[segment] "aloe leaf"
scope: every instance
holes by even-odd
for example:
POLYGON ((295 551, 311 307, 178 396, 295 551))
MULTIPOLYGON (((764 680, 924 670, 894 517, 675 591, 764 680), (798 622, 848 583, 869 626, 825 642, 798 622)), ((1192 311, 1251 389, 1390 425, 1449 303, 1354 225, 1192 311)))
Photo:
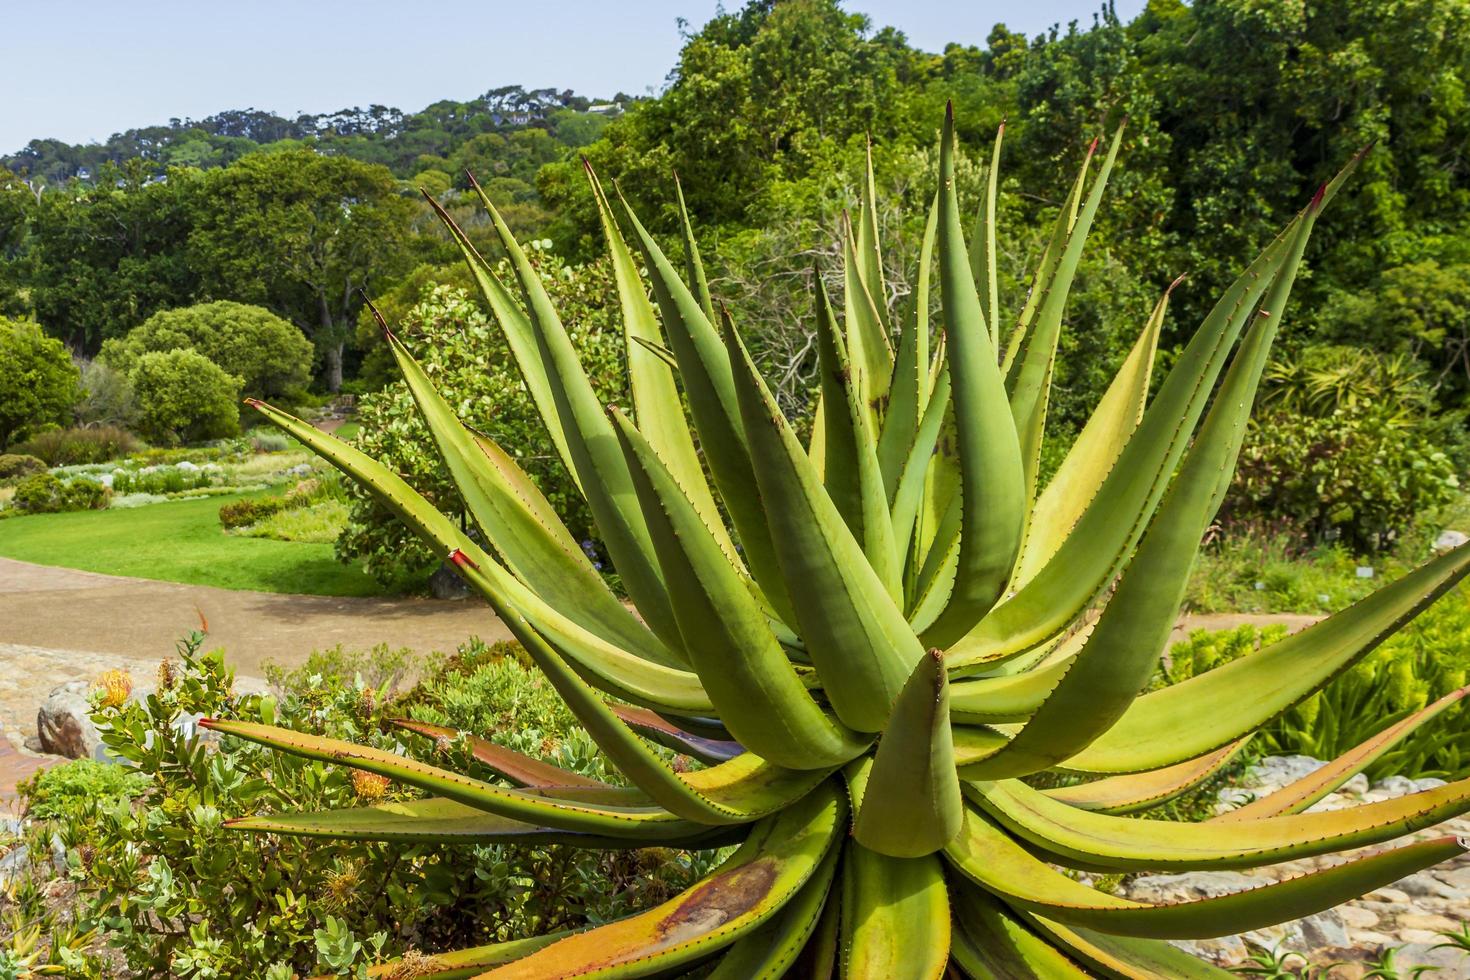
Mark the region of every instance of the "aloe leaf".
POLYGON ((945 855, 956 870, 1012 905, 1073 927, 1083 927, 1117 935, 1161 939, 1204 938, 1237 933, 1313 914, 1388 884, 1417 871, 1465 853, 1466 843, 1449 837, 1415 843, 1245 891, 1176 904, 1152 905, 1135 902, 1096 890, 1054 870, 984 818, 967 811, 964 829, 946 848, 945 855))
POLYGON ((924 645, 944 648, 967 633, 999 599, 1015 565, 1027 504, 1020 448, 988 328, 983 319, 964 244, 955 189, 953 107, 946 112, 940 155, 940 208, 937 240, 944 327, 951 375, 962 486, 961 497, 962 515, 955 583, 941 613, 923 632, 924 645))
POLYGON ((400 729, 424 736, 442 744, 463 739, 472 757, 479 763, 503 778, 522 786, 538 787, 597 786, 605 787, 609 784, 554 765, 502 746, 483 738, 451 728, 410 719, 391 719, 389 723, 400 729))
POLYGON ((641 976, 685 967, 750 935, 795 900, 837 842, 846 809, 839 795, 828 786, 753 826, 744 844, 713 873, 676 897, 642 913, 565 938, 484 976, 496 980, 515 978, 641 976))
POLYGON ((785 591, 752 468, 729 359, 717 331, 664 254, 624 201, 624 214, 645 260, 670 346, 679 364, 679 373, 705 462, 728 512, 750 573, 781 620, 789 624, 796 622, 792 603, 785 591))
POLYGON ((1089 975, 1074 963, 1059 949, 1027 928, 1016 914, 986 892, 961 879, 952 888, 955 924, 951 955, 965 973, 978 980, 1064 980, 1070 978, 1085 980, 1089 975))
POLYGON ((551 607, 476 545, 459 527, 428 503, 398 475, 351 446, 279 410, 252 400, 251 404, 268 419, 363 486, 433 548, 462 562, 460 571, 506 621, 526 617, 537 629, 553 639, 564 655, 572 659, 579 670, 595 675, 608 692, 637 704, 696 716, 713 711, 696 674, 656 661, 657 649, 629 650, 604 641, 551 607))
POLYGON ((795 896, 783 906, 779 913, 757 929, 732 944, 718 964, 708 975, 708 980, 774 980, 785 976, 817 929, 827 904, 835 904, 830 895, 841 849, 832 845, 812 876, 795 896))
MULTIPOLYGON (((906 463, 914 456, 917 442, 923 442, 919 429, 930 399, 929 316, 930 278, 938 216, 936 198, 930 210, 921 245, 914 286, 908 298, 902 322, 902 329, 877 448, 878 460, 890 505, 894 502, 906 463)), ((903 554, 907 547, 897 549, 903 554)))
POLYGON ((475 185, 514 269, 535 335, 539 368, 547 377, 567 439, 568 448, 600 535, 630 597, 650 629, 668 646, 677 650, 680 638, 626 465, 606 416, 538 274, 490 199, 475 185))
POLYGON ((1010 408, 1020 440, 1028 500, 1033 496, 1039 462, 1055 357, 1065 307, 1085 243, 1121 144, 1124 127, 1120 124, 1086 201, 1069 233, 1053 274, 1045 283, 1035 322, 1025 336, 1011 387, 1010 408))
MULTIPOLYGON (((860 401, 873 416, 875 424, 881 416, 881 407, 888 394, 894 363, 894 356, 888 334, 885 296, 880 274, 876 284, 865 279, 863 257, 858 254, 857 234, 844 214, 843 245, 844 306, 847 346, 851 354, 860 401)), ((871 253, 868 264, 878 261, 871 253)))
POLYGON ((863 751, 870 742, 843 726, 812 700, 770 628, 760 607, 747 591, 698 514, 651 445, 625 417, 614 411, 617 435, 628 456, 644 512, 664 568, 677 621, 687 636, 690 656, 725 727, 747 748, 779 765, 810 770, 838 765, 863 751))
MULTIPOLYGON (((666 361, 649 349, 649 345, 663 345, 664 338, 635 261, 619 229, 599 181, 588 164, 586 171, 592 188, 612 262, 624 324, 629 381, 638 427, 668 466, 731 563, 741 568, 738 554, 727 533, 690 434, 673 372, 666 361)), ((697 253, 692 260, 698 266, 697 253)), ((707 303, 707 286, 703 293, 707 303)))
POLYGON ((887 290, 883 268, 876 202, 877 198, 873 162, 872 142, 870 135, 866 141, 864 182, 856 234, 857 269, 879 315, 880 322, 884 325, 885 346, 887 341, 886 314, 887 290))
MULTIPOLYGON (((1087 150, 1082 164, 1065 201, 1056 218, 1014 327, 1007 338, 1002 361, 1002 372, 1006 377, 1008 386, 1014 381, 1016 368, 1030 328, 1042 298, 1046 295, 1066 247, 1068 237, 1077 218, 1090 165, 1099 141, 1094 137, 1087 150)), ((1000 334, 997 326, 995 334, 998 340, 1000 334)))
POLYGON ((882 730, 896 696, 924 651, 822 487, 806 455, 757 372, 742 343, 727 320, 725 338, 737 384, 745 430, 755 464, 757 480, 787 591, 795 601, 799 630, 838 718, 850 728, 867 732, 882 730))
POLYGON ((1470 695, 1470 685, 1452 692, 1384 729, 1337 758, 1299 779, 1263 797, 1214 817, 1211 823, 1224 823, 1255 820, 1266 817, 1301 812, 1330 793, 1380 757, 1400 741, 1437 716, 1470 695))
POLYGON ((1259 379, 1262 374, 1313 222, 1315 206, 1299 227, 1288 258, 1233 363, 1186 459, 1083 649, 1024 727, 998 755, 970 767, 964 774, 972 778, 995 778, 1021 775, 1051 767, 1087 747, 1129 709, 1148 680, 1174 626, 1198 546, 1230 482, 1259 379))
POLYGON ((1144 413, 1156 348, 1170 294, 1181 280, 1175 280, 1155 307, 1139 337, 1063 461, 1033 507, 1021 555, 1011 588, 1024 586, 1054 556, 1118 460, 1144 413))
POLYGON ((612 644, 641 651, 648 658, 667 665, 688 662, 671 654, 616 598, 559 520, 550 525, 545 522, 529 479, 489 437, 477 436, 464 427, 404 345, 389 332, 388 345, 446 465, 477 524, 514 574, 549 604, 575 615, 578 623, 612 644))
POLYGON ((862 403, 848 354, 823 285, 817 278, 817 334, 820 362, 826 455, 823 483, 830 498, 855 538, 861 543, 868 561, 895 603, 902 601, 901 568, 895 546, 885 490, 869 413, 862 403))
POLYGON ((1444 554, 1332 616, 1256 652, 1172 686, 1140 696, 1107 733, 1067 761, 1067 768, 1081 772, 1131 772, 1159 768, 1204 754, 1248 734, 1306 698, 1354 664, 1470 573, 1470 545, 1444 554))
POLYGON ((388 777, 487 813, 554 829, 613 836, 640 835, 656 824, 676 824, 686 830, 696 825, 655 804, 640 801, 641 793, 618 788, 570 787, 564 790, 505 788, 375 748, 256 723, 206 718, 201 726, 305 758, 357 768, 388 777))
MULTIPOLYGON (((424 958, 407 968, 402 960, 394 960, 367 968, 367 977, 388 980, 402 980, 406 969, 411 969, 413 980, 468 980, 481 974, 488 968, 511 962, 572 934, 569 929, 544 935, 437 954, 424 958)), ((328 980, 325 976, 314 980, 328 980)))
POLYGON ((1239 975, 1212 965, 1166 942, 1105 934, 1084 928, 1071 928, 1039 916, 1027 915, 1026 919, 1080 962, 1106 976, 1134 980, 1157 980, 1162 977, 1172 980, 1229 980, 1239 975))
POLYGON ((1014 780, 966 783, 965 795, 1015 834, 1063 861, 1122 870, 1249 868, 1386 842, 1470 811, 1470 779, 1430 790, 1341 810, 1273 816, 1227 823, 1200 823, 1117 816, 1077 809, 1014 780))
POLYGON ((916 668, 898 697, 868 777, 867 794, 854 822, 853 837, 866 848, 893 857, 918 857, 937 851, 958 832, 963 808, 949 721, 949 687, 940 652, 933 650, 916 668))
POLYGON ((706 275, 699 251, 679 178, 675 173, 674 178, 676 194, 680 212, 686 272, 686 280, 707 320, 712 324, 715 316, 713 303, 706 275))
POLYGON ((743 828, 713 828, 687 821, 651 822, 636 832, 614 835, 561 830, 500 816, 449 799, 433 798, 326 811, 285 813, 239 818, 225 822, 230 830, 312 838, 406 843, 471 844, 557 844, 575 847, 618 850, 658 846, 681 848, 706 848, 736 841, 745 834, 743 828))
POLYGON ((518 370, 560 459, 580 491, 581 481, 572 457, 548 376, 541 366, 534 329, 529 319, 491 267, 448 213, 431 195, 425 193, 425 198, 449 231, 460 250, 510 349, 518 370))
POLYGON ((936 855, 911 858, 888 857, 850 840, 843 854, 841 934, 843 980, 887 980, 894 977, 933 980, 943 976, 948 962, 951 934, 951 915, 942 864, 936 855))
POLYGON ((701 736, 681 729, 651 710, 616 704, 608 704, 614 714, 632 729, 648 739, 682 754, 688 755, 706 764, 716 764, 727 761, 747 750, 738 742, 701 736))
POLYGON ((1113 814, 1132 813, 1162 804, 1201 784, 1234 760, 1249 741, 1248 737, 1199 757, 1156 770, 1112 776, 1072 786, 1043 790, 1045 795, 1075 808, 1113 814))
POLYGON ((1014 674, 954 681, 950 687, 951 719, 970 724, 1017 721, 1027 719, 1047 698, 1070 669, 1073 660, 1069 659, 1041 668, 1014 674))
POLYGON ((942 427, 949 410, 951 389, 948 370, 944 368, 939 374, 902 468, 893 496, 890 522, 893 529, 895 551, 900 555, 908 554, 914 541, 914 536, 921 513, 930 466, 942 427))
POLYGON ((997 203, 999 167, 1005 124, 1003 119, 997 129, 988 170, 984 198, 977 212, 975 229, 970 244, 971 272, 976 283, 983 314, 991 333, 992 343, 998 346, 1002 339, 998 335, 1000 319, 998 292, 997 203))
MULTIPOLYGON (((949 649, 951 669, 1000 660, 1041 644, 1069 625, 1106 586, 1143 533, 1196 426, 1237 336, 1287 257, 1288 247, 1306 213, 1291 221, 1222 296, 1178 358, 1106 480, 1055 554, 1032 579, 985 617, 981 624, 949 649)), ((1314 213, 1322 209, 1356 166, 1362 156, 1352 159, 1311 206, 1314 213)))

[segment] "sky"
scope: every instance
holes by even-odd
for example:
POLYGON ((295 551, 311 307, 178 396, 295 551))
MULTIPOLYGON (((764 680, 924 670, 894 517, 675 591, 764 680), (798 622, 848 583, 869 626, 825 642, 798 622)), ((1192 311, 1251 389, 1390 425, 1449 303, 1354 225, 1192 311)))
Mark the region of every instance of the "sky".
MULTIPOLYGON (((75 0, 44 16, 20 0, 0 0, 0 59, 8 82, 0 110, 0 153, 13 152, 35 137, 78 142, 100 141, 121 130, 251 107, 290 116, 379 103, 412 112, 440 99, 467 100, 501 85, 570 88, 584 95, 641 94, 661 86, 681 47, 679 17, 695 29, 716 13, 717 0, 563 0, 553 3, 443 0, 420 9, 401 0, 235 0, 229 3, 194 0, 75 0)), ((1031 35, 1075 19, 1088 26, 1103 0, 1029 0, 1019 3, 990 0, 844 0, 845 9, 868 14, 875 27, 894 25, 921 49, 939 51, 948 41, 981 44, 996 21, 1031 35)), ((1126 20, 1137 14, 1146 0, 1116 0, 1117 14, 1126 20)), ((738 9, 743 0, 726 0, 728 9, 738 9)))

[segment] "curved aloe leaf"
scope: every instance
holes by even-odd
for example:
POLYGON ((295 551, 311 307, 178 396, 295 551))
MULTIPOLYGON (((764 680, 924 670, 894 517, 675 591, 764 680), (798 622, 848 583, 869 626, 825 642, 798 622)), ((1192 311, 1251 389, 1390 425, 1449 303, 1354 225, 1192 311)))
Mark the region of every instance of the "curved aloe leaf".
POLYGON ((989 894, 961 879, 954 889, 953 911, 956 923, 952 953, 955 960, 969 976, 983 980, 1061 980, 1068 978, 1086 979, 1089 975, 1074 963, 1059 949, 1030 930, 1017 915, 989 894))
POLYGON ((788 594, 796 601, 796 620, 834 709, 844 724, 859 731, 881 730, 896 696, 924 651, 824 490, 804 451, 759 376, 742 343, 727 322, 725 337, 737 383, 743 420, 755 464, 757 480, 788 594))
POLYGON ((962 480, 960 533, 955 581, 943 609, 931 623, 921 624, 924 645, 944 648, 967 633, 999 600, 1014 566, 1027 507, 1026 488, 1021 452, 989 329, 984 321, 963 239, 954 178, 954 136, 952 106, 946 112, 940 155, 940 198, 937 242, 944 326, 953 390, 956 438, 962 480))
POLYGON ((1077 785, 1043 790, 1045 795, 1075 808, 1113 814, 1132 813, 1162 804, 1199 785, 1221 770, 1239 755, 1249 741, 1248 737, 1209 753, 1171 766, 1149 771, 1112 776, 1077 785))
POLYGON ((1012 905, 1062 923, 1117 935, 1159 939, 1213 937, 1241 932, 1313 914, 1393 882, 1416 871, 1463 854, 1468 846, 1454 837, 1430 840, 1386 851, 1243 892, 1175 904, 1153 905, 1135 902, 1095 890, 1052 869, 982 817, 967 812, 964 828, 944 853, 956 870, 1012 905))
POLYGON ((618 436, 629 458, 646 520, 659 550, 677 621, 689 637, 687 648, 723 723, 741 744, 779 765, 812 769, 840 765, 864 750, 870 741, 838 723, 810 697, 753 597, 745 589, 695 509, 648 442, 620 413, 614 412, 618 436))
MULTIPOLYGON (((413 980, 465 980, 478 976, 488 968, 511 962, 572 934, 571 931, 564 930, 544 935, 450 952, 437 954, 413 965, 413 980)), ((400 980, 405 974, 405 966, 402 960, 395 960, 368 968, 367 977, 388 980, 400 980)), ((328 980, 324 976, 314 980, 328 980)))
POLYGON ((1212 818, 1212 822, 1223 823, 1252 820, 1303 811, 1361 771, 1422 725, 1470 695, 1470 685, 1450 693, 1374 735, 1336 759, 1272 793, 1212 818))
POLYGON ((997 197, 1000 157, 1005 127, 1003 119, 997 128, 988 171, 984 199, 977 213, 975 230, 969 246, 972 276, 975 280, 984 318, 991 332, 992 344, 999 345, 1000 314, 998 295, 998 274, 997 223, 997 197), (982 281, 986 288, 978 289, 982 281))
POLYGON ((647 738, 674 751, 691 756, 707 764, 715 764, 729 760, 744 752, 745 748, 737 742, 707 737, 683 730, 656 713, 647 709, 613 704, 609 704, 610 709, 632 729, 647 738))
POLYGON ((1026 919, 1042 933, 1064 948, 1076 959, 1106 976, 1135 980, 1157 980, 1162 977, 1172 980, 1230 980, 1238 975, 1209 964, 1170 944, 1153 940, 1108 935, 1084 928, 1071 928, 1039 916, 1027 915, 1026 919))
POLYGON ((832 846, 810 879, 776 916, 732 945, 708 976, 708 980, 773 980, 785 976, 817 929, 828 904, 835 904, 830 895, 840 852, 840 847, 832 846))
POLYGON ((917 980, 936 980, 944 974, 949 956, 951 925, 948 896, 941 861, 934 855, 912 858, 888 857, 850 840, 843 854, 841 935, 843 980, 886 980, 900 976, 917 980))
POLYGON ((485 975, 496 980, 569 976, 598 977, 644 975, 688 965, 754 932, 795 898, 818 869, 839 835, 846 809, 838 794, 826 788, 752 827, 745 842, 716 872, 673 899, 647 911, 589 931, 572 935, 485 975))
POLYGON ((1074 808, 1012 779, 1003 782, 966 784, 965 794, 1011 832, 1065 861, 1124 870, 1249 868, 1386 842, 1470 811, 1470 779, 1376 803, 1326 812, 1283 815, 1229 823, 1199 823, 1114 816, 1074 808))
POLYGON ((1067 761, 1067 769, 1083 772, 1133 772, 1167 766, 1211 751, 1248 734, 1315 692, 1363 657, 1470 573, 1470 545, 1445 553, 1340 612, 1253 654, 1137 699, 1107 733, 1067 761))
POLYGON ((853 826, 854 839, 868 849, 893 857, 910 858, 932 853, 943 847, 959 830, 963 807, 955 766, 955 755, 949 720, 949 687, 940 652, 934 650, 918 664, 897 700, 869 772, 865 794, 853 826))
POLYGON ((605 787, 609 784, 545 762, 479 737, 451 728, 409 719, 393 719, 389 722, 396 727, 438 741, 451 742, 457 739, 463 739, 475 760, 498 775, 518 785, 536 787, 601 786, 605 787))

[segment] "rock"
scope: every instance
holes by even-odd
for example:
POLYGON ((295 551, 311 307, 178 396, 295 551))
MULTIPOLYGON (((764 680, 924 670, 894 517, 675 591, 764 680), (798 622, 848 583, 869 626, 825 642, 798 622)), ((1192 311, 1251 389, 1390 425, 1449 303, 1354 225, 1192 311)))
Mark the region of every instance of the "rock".
POLYGON ((1464 532, 1452 529, 1446 529, 1440 533, 1433 543, 1433 549, 1440 552, 1449 551, 1461 546, 1470 541, 1470 537, 1464 532))
MULTIPOLYGON (((1452 948, 1436 948, 1443 940, 1436 936, 1433 941, 1421 943, 1416 941, 1400 947, 1396 952, 1396 961, 1400 969, 1423 965, 1437 967, 1440 971, 1430 975, 1437 980, 1470 977, 1470 956, 1460 950, 1452 948)), ((1401 975, 1408 975, 1407 970, 1401 975)))
POLYGON ((1440 937, 1437 932, 1412 928, 1403 928, 1398 931, 1397 936, 1400 942, 1414 944, 1431 945, 1438 941, 1440 937))
POLYGON ((192 472, 198 471, 201 468, 196 464, 187 460, 183 460, 176 464, 176 468, 181 471, 192 472))
POLYGON ((1435 934, 1444 931, 1454 931, 1458 929, 1459 923, 1449 917, 1442 915, 1413 912, 1408 912, 1397 917, 1397 924, 1401 932, 1408 930, 1421 930, 1435 934))
POLYGON ((1453 900, 1466 898, 1465 893, 1425 872, 1420 872, 1395 882, 1395 887, 1411 896, 1433 897, 1453 900))
POLYGON ((1336 792, 1347 795, 1360 796, 1369 791, 1370 785, 1366 775, 1362 773, 1358 773, 1344 783, 1336 792))
POLYGON ((1394 905, 1405 905, 1409 903, 1410 898, 1408 894, 1395 888, 1389 887, 1382 887, 1364 896, 1369 899, 1394 905))
POLYGON ((1354 930, 1372 930, 1380 921, 1380 916, 1374 911, 1349 904, 1337 909, 1338 914, 1346 926, 1354 930))
POLYGON ((97 731, 90 718, 91 705, 88 697, 92 687, 86 680, 67 683, 53 690, 38 711, 37 720, 38 735, 42 751, 75 759, 92 758, 101 741, 97 731))
POLYGON ((430 576, 429 583, 430 591, 434 598, 444 600, 458 600, 465 599, 469 593, 468 587, 455 569, 447 564, 443 564, 430 576))
POLYGON ((1245 942, 1238 936, 1227 936, 1219 938, 1202 940, 1176 940, 1169 943, 1197 958, 1227 968, 1239 965, 1245 962, 1250 952, 1245 942))
POLYGON ((1198 871, 1177 874, 1140 876, 1126 886, 1126 896, 1132 900, 1156 904, 1194 900, 1219 896, 1248 889, 1260 883, 1258 879, 1244 873, 1232 871, 1198 871))
POLYGON ((1349 935, 1340 909, 1332 909, 1284 924, 1289 933, 1293 932, 1300 937, 1298 948, 1312 950, 1347 945, 1349 941, 1349 935))

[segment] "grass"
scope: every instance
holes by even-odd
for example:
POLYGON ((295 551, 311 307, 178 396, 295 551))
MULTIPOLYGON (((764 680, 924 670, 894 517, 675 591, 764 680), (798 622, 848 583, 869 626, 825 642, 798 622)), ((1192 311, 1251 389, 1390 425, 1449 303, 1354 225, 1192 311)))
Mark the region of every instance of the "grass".
POLYGON ((235 533, 242 536, 273 539, 281 541, 333 544, 348 521, 349 508, 345 501, 337 498, 329 498, 311 505, 278 512, 270 515, 252 525, 239 529, 235 533))
POLYGON ((330 543, 301 543, 225 534, 219 523, 218 511, 221 504, 260 494, 240 494, 202 499, 181 500, 138 508, 22 516, 0 521, 0 557, 102 573, 242 590, 339 596, 382 595, 382 590, 360 568, 337 562, 330 543))

